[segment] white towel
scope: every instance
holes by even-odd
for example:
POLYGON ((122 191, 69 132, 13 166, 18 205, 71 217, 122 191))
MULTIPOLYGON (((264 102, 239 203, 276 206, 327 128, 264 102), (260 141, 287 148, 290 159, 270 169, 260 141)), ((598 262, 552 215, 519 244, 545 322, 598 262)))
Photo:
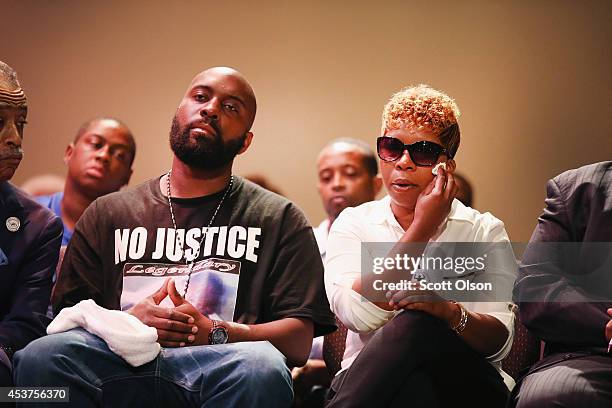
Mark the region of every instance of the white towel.
POLYGON ((441 162, 437 164, 432 168, 432 171, 431 171, 434 176, 437 176, 439 171, 439 168, 443 168, 445 171, 447 168, 447 166, 446 162, 441 162))
POLYGON ((72 307, 62 309, 47 328, 47 334, 53 334, 70 330, 77 327, 81 327, 104 340, 107 344, 110 350, 124 359, 132 366, 137 367, 153 360, 159 353, 161 348, 157 341, 157 332, 155 328, 147 326, 134 316, 126 312, 106 309, 97 305, 91 298, 80 302, 72 307))

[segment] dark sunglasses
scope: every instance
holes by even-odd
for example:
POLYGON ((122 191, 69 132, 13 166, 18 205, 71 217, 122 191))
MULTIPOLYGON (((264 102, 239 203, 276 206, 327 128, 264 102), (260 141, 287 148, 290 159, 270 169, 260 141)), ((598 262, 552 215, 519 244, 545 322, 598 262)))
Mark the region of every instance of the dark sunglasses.
POLYGON ((408 150, 409 155, 414 164, 421 167, 428 166, 432 166, 436 164, 440 155, 444 154, 448 154, 447 150, 442 146, 436 143, 428 141, 421 141, 410 144, 405 144, 397 138, 385 136, 377 137, 377 150, 379 158, 384 161, 389 162, 395 161, 401 158, 405 150, 408 150))

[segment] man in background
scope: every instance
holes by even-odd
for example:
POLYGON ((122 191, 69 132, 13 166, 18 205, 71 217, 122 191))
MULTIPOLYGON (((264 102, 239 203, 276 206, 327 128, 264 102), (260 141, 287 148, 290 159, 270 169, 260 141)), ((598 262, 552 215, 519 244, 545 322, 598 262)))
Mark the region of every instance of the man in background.
POLYGON ((327 217, 314 231, 323 261, 325 260, 325 247, 329 230, 333 222, 346 207, 354 207, 366 202, 373 201, 383 185, 379 175, 375 153, 365 142, 350 138, 340 138, 332 141, 321 150, 317 159, 318 179, 317 188, 321 197, 327 217))
POLYGON ((455 198, 462 202, 465 206, 473 208, 473 189, 471 184, 469 180, 464 176, 460 173, 456 172, 454 175, 458 189, 457 194, 455 198))
MULTIPOLYGON (((317 188, 327 215, 326 219, 314 230, 322 260, 325 260, 327 236, 332 223, 345 208, 352 207, 374 200, 382 186, 382 181, 379 175, 375 153, 365 142, 351 138, 340 138, 331 141, 320 152, 317 161, 318 181, 317 188)), ((307 406, 315 404, 314 400, 318 398, 316 392, 311 394, 312 387, 318 385, 329 386, 331 379, 322 356, 323 337, 318 337, 314 339, 309 360, 305 366, 294 369, 292 373, 296 395, 296 404, 307 406)), ((346 337, 346 328, 340 326, 338 331, 328 335, 346 337)))
POLYGON ((118 190, 129 182, 136 150, 136 145, 132 134, 125 124, 114 118, 99 117, 91 120, 83 124, 78 131, 73 142, 67 146, 64 157, 64 161, 68 167, 68 171, 63 191, 50 195, 36 197, 37 202, 50 209, 61 218, 64 226, 62 245, 67 245, 71 238, 75 224, 89 205, 97 198, 118 190))

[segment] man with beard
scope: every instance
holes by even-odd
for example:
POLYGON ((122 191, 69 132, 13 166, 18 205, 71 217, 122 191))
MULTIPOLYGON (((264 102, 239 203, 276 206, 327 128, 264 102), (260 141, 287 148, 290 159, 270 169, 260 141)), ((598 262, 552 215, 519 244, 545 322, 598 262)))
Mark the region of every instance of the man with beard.
POLYGON ((257 406, 266 407, 291 406, 291 377, 287 365, 303 365, 308 356, 313 336, 333 331, 334 319, 323 291, 322 266, 312 231, 301 211, 294 204, 232 174, 233 159, 248 150, 254 136, 250 130, 255 116, 256 102, 253 90, 243 76, 233 69, 216 67, 199 73, 192 81, 177 110, 171 127, 170 144, 174 154, 172 168, 165 174, 130 190, 100 197, 83 213, 68 247, 53 302, 55 312, 89 298, 107 309, 124 309, 158 331, 158 342, 164 347, 154 361, 132 368, 100 339, 82 330, 73 330, 39 339, 16 356, 16 382, 23 386, 69 386, 72 406, 257 406), (205 294, 194 291, 200 273, 219 273, 227 287, 226 296, 236 299, 232 316, 214 321, 193 306, 205 294))
POLYGON ((22 348, 30 341, 44 334, 44 327, 39 316, 44 315, 49 302, 51 287, 51 278, 57 262, 62 233, 60 220, 9 183, 23 156, 22 146, 23 134, 27 113, 27 100, 13 69, 0 60, 0 247, 0 387, 11 385, 12 357, 14 352, 22 348))

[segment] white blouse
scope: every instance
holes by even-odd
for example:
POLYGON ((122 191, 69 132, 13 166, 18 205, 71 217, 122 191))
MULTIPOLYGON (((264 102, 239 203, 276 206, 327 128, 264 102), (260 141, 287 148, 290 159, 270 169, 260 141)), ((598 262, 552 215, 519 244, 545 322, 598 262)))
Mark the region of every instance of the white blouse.
MULTIPOLYGON (((332 225, 326 245, 325 280, 326 291, 332 310, 341 321, 349 328, 341 371, 348 368, 375 332, 399 312, 385 311, 352 290, 353 282, 361 276, 361 242, 397 242, 405 232, 395 218, 391 210, 389 195, 382 199, 344 210, 332 225)), ((448 217, 440 226, 436 235, 430 240, 430 244, 434 242, 510 242, 502 222, 489 213, 482 214, 454 199, 448 217)), ((514 315, 511 302, 462 302, 465 308, 474 312, 491 315, 501 321, 507 329, 509 334, 505 343, 501 349, 486 358, 499 371, 509 388, 513 388, 514 380, 501 370, 501 361, 510 351, 514 333, 514 315)), ((493 272, 497 275, 503 273, 513 281, 517 266, 513 257, 506 257, 503 261, 501 269, 493 272)), ((492 273, 488 270, 484 273, 492 273)))

